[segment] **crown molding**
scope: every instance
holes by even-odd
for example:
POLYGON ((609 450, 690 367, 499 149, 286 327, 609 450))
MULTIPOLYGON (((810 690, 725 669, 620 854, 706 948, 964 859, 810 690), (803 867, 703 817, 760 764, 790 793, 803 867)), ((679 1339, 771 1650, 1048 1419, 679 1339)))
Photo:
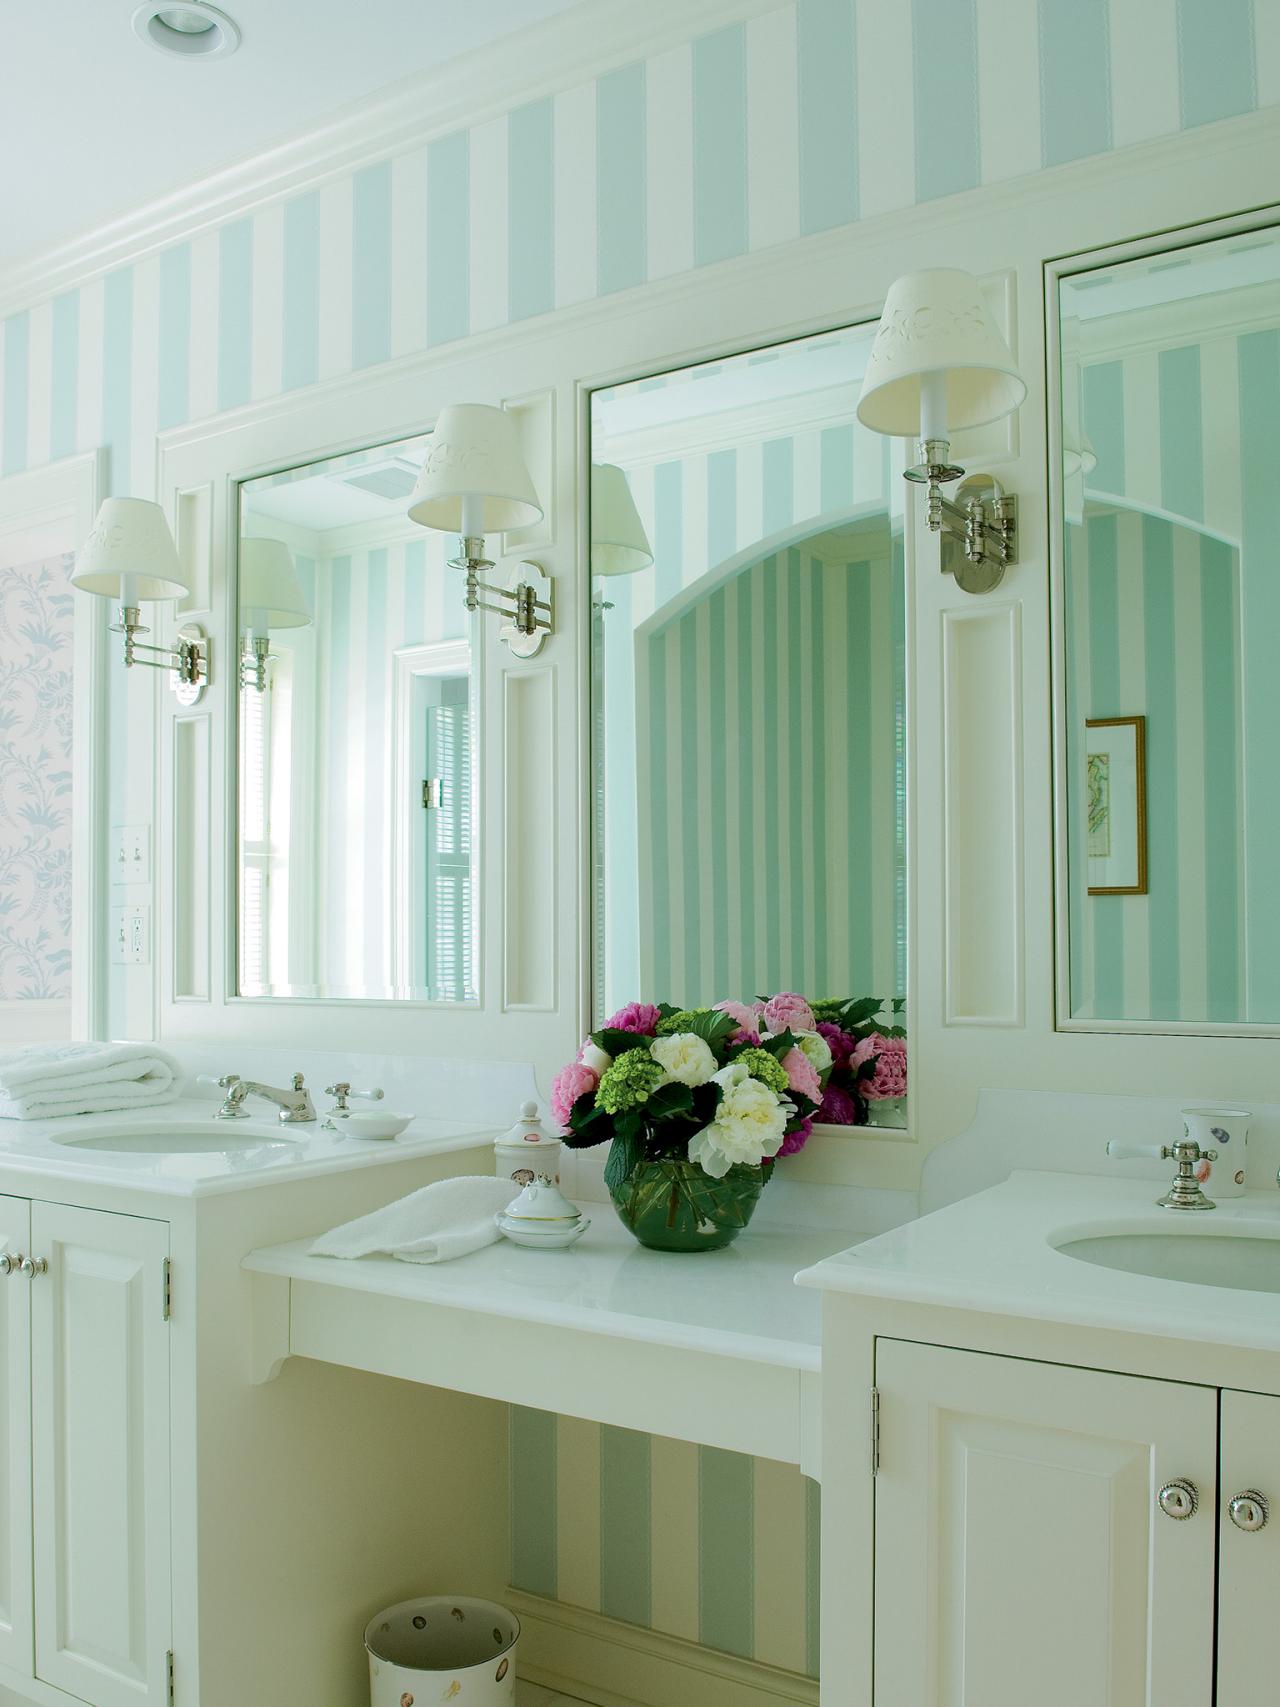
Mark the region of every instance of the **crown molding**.
POLYGON ((499 117, 518 106, 584 83, 612 69, 690 41, 721 26, 779 9, 779 0, 649 0, 640 8, 630 0, 586 0, 571 9, 339 108, 333 117, 66 241, 16 260, 0 280, 0 318, 225 222, 318 187, 368 165, 427 144, 431 139, 499 117))

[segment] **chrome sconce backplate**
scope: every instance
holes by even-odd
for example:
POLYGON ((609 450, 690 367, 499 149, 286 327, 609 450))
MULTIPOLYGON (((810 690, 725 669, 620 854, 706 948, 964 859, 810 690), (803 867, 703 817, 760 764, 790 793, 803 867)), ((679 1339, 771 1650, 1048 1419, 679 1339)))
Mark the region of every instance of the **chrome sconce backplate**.
POLYGON ((510 572, 505 587, 480 579, 482 572, 495 568, 494 562, 483 556, 484 540, 476 537, 462 537, 460 555, 450 560, 450 566, 466 573, 465 607, 469 613, 484 610, 504 618, 498 637, 520 658, 534 657, 554 627, 554 592, 551 579, 539 565, 526 561, 518 562, 510 572))
POLYGON ((1000 585, 1006 569, 1017 564, 1017 500, 991 475, 976 474, 963 478, 965 470, 951 463, 948 441, 931 439, 920 445, 921 462, 904 472, 907 480, 928 485, 928 526, 941 535, 941 570, 952 575, 960 588, 970 594, 985 594, 1000 585), (945 495, 943 486, 960 479, 954 500, 945 495))
POLYGON ((137 636, 151 631, 141 623, 139 608, 134 605, 120 605, 117 621, 111 625, 111 632, 123 634, 123 661, 126 668, 141 666, 169 671, 169 686, 183 706, 192 706, 200 701, 210 680, 210 641, 202 627, 193 623, 180 627, 173 646, 160 647, 139 641, 137 636))

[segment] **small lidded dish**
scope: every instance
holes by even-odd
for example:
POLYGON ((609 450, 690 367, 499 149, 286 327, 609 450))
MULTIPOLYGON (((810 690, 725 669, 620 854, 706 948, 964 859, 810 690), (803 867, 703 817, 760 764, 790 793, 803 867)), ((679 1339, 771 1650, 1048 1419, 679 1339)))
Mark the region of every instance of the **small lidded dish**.
POLYGON ((564 1197, 557 1185, 535 1177, 495 1219, 498 1229, 513 1242, 530 1247, 565 1248, 580 1238, 591 1222, 564 1197))

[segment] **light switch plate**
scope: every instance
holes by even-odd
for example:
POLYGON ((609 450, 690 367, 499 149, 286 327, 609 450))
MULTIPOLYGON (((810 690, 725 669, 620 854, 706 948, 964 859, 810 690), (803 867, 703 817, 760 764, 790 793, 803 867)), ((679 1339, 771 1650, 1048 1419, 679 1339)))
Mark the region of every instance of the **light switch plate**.
POLYGON ((111 865, 112 882, 120 884, 149 884, 151 880, 150 827, 145 825, 115 827, 112 834, 111 865))

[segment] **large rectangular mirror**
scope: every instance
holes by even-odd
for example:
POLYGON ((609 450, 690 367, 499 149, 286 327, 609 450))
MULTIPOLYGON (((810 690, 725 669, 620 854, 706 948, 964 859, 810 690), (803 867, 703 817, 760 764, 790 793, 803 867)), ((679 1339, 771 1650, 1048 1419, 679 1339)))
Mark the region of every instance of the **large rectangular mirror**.
POLYGON ((239 993, 243 995, 468 1003, 477 1000, 478 874, 477 660, 456 577, 445 572, 448 539, 410 523, 405 510, 426 442, 420 437, 261 476, 241 483, 239 570, 239 993))
POLYGON ((1057 531, 1059 832, 1060 1020, 1069 1025, 1133 1024, 1157 1029, 1280 1026, 1280 903, 1274 879, 1280 795, 1275 749, 1280 719, 1280 488, 1274 444, 1280 423, 1280 228, 1272 225, 1185 240, 1099 265, 1077 259, 1050 270, 1050 302, 1060 353, 1061 409, 1050 436, 1061 465, 1061 524, 1057 531))
MULTIPOLYGON (((668 1000, 690 1007, 796 991, 815 1001, 878 997, 872 1024, 900 1032, 906 987, 905 631, 900 479, 890 477, 891 442, 858 426, 854 408, 875 325, 857 326, 598 390, 591 396, 592 718, 594 897, 594 1004, 598 1021, 632 1000, 668 1000)), ((883 1097, 844 1111, 844 1119, 897 1125, 904 1117, 898 1098, 883 1097)))

